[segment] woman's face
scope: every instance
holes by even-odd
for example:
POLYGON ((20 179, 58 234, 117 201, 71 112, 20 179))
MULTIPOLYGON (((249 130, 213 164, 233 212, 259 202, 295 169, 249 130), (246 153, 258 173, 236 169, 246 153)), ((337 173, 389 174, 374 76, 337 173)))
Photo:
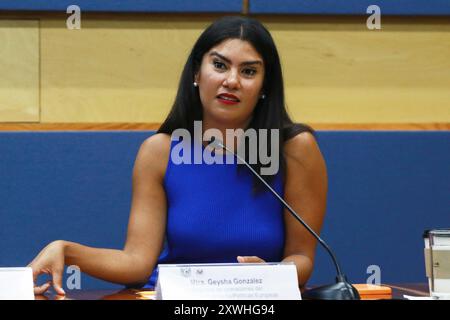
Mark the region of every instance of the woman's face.
POLYGON ((206 53, 203 57, 199 72, 196 75, 195 79, 198 84, 200 97, 203 107, 203 112, 204 120, 210 120, 214 123, 226 124, 235 127, 246 126, 250 120, 253 111, 262 94, 262 88, 264 77, 264 63, 262 58, 249 42, 238 39, 230 39, 222 42, 206 53))

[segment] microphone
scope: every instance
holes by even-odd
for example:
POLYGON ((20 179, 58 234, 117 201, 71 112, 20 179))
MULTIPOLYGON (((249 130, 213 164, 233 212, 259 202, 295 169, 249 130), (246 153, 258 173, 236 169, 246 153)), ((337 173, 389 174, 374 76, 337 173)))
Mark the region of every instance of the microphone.
POLYGON ((213 137, 209 144, 215 148, 217 147, 224 149, 237 157, 240 161, 246 165, 249 169, 271 192, 283 205, 291 214, 294 218, 304 226, 310 234, 312 234, 319 243, 327 252, 330 256, 336 269, 337 275, 335 283, 311 289, 306 291, 302 294, 305 299, 314 300, 361 300, 358 291, 348 282, 346 277, 343 273, 341 268, 334 253, 324 240, 319 237, 314 231, 284 200, 242 157, 230 150, 219 140, 217 138, 213 137))

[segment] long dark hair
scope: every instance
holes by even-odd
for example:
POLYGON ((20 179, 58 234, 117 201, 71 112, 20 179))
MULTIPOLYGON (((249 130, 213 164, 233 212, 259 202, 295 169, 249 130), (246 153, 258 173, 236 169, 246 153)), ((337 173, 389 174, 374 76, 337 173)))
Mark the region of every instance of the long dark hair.
MULTIPOLYGON (((282 71, 278 52, 274 42, 269 32, 257 19, 241 16, 227 16, 217 20, 202 33, 196 42, 187 60, 182 73, 175 101, 169 114, 157 132, 171 134, 175 129, 182 128, 187 129, 193 137, 194 127, 194 121, 201 121, 203 117, 203 109, 198 90, 193 84, 195 74, 199 71, 203 57, 213 47, 228 39, 238 39, 249 42, 264 60, 265 73, 262 91, 266 99, 259 99, 255 107, 251 121, 246 129, 252 128, 256 130, 261 129, 279 129, 279 163, 283 181, 285 177, 285 171, 284 142, 304 131, 314 134, 313 129, 303 124, 295 124, 288 115, 285 105, 284 89, 282 71)), ((258 173, 263 166, 260 161, 258 152, 258 162, 251 165, 258 173)), ((260 191, 262 186, 255 176, 254 185, 254 191, 260 191)), ((270 183, 276 176, 267 175, 262 177, 270 183)), ((270 133, 267 140, 270 147, 270 133)), ((244 143, 246 150, 249 146, 244 143)), ((247 161, 249 156, 246 151, 247 161)))

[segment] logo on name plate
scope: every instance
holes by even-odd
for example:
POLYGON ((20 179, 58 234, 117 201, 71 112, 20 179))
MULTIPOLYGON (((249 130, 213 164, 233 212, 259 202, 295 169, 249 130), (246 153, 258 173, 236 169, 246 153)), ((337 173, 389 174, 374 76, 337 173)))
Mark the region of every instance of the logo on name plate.
POLYGON ((196 269, 196 275, 203 275, 203 269, 196 269))
POLYGON ((180 268, 180 271, 182 276, 187 278, 190 277, 191 277, 191 268, 189 267, 183 267, 185 268, 180 268))

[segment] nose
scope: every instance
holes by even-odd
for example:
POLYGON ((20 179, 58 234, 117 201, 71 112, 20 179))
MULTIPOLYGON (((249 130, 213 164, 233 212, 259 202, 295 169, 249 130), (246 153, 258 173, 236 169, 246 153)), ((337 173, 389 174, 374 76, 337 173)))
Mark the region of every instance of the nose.
POLYGON ((231 70, 227 75, 223 83, 223 86, 229 89, 231 89, 235 90, 240 88, 240 80, 237 71, 235 71, 231 70))

